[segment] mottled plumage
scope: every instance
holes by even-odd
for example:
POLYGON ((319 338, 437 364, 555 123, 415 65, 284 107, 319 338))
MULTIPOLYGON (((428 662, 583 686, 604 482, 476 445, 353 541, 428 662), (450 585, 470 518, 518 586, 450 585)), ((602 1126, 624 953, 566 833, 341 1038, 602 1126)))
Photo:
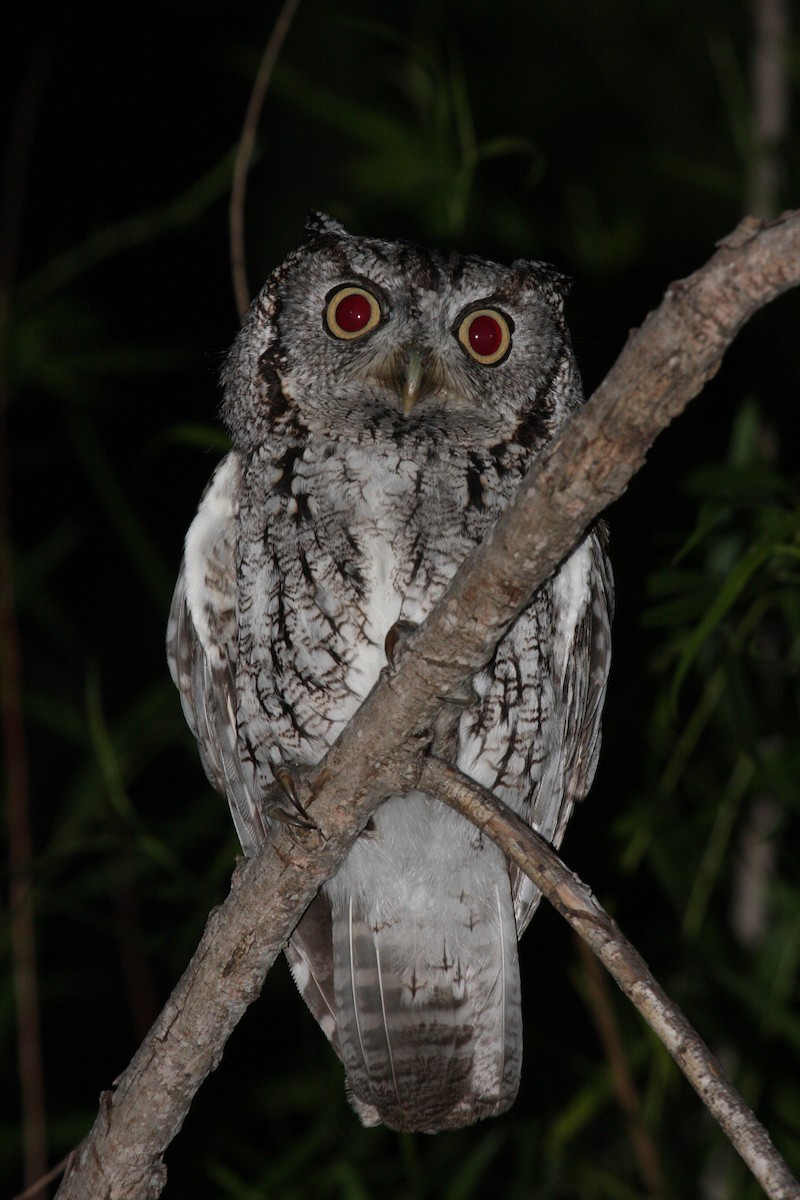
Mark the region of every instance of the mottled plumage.
MULTIPOLYGON (((356 238, 320 214, 309 221, 302 245, 275 271, 249 310, 224 371, 224 416, 234 447, 213 476, 189 532, 167 633, 170 665, 207 774, 228 800, 244 852, 253 855, 269 830, 262 803, 280 764, 316 764, 353 715, 386 664, 385 638, 397 622, 421 622, 512 494, 530 461, 583 399, 563 315, 564 279, 542 263, 517 261, 510 267, 397 242, 356 238)), ((434 1132, 505 1111, 518 1091, 522 1042, 517 942, 539 901, 538 891, 459 815, 419 792, 389 799, 302 919, 286 953, 304 998, 345 1065, 351 1100, 364 1123, 434 1132)), ((600 529, 593 530, 536 595, 473 682, 475 696, 441 744, 461 769, 492 790, 557 845, 576 801, 585 795, 595 773, 610 647, 611 577, 600 529)))

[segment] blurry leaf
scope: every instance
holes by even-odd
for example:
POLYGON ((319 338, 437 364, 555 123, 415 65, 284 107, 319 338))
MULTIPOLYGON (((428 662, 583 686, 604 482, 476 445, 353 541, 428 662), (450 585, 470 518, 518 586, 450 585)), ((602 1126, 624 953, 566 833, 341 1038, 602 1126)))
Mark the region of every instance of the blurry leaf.
POLYGON ((366 204, 372 199, 388 198, 418 210, 431 238, 452 241, 462 237, 475 190, 475 176, 481 162, 516 154, 534 158, 538 153, 529 138, 501 135, 477 142, 469 100, 468 87, 462 64, 454 53, 445 66, 433 52, 413 47, 396 84, 408 103, 401 117, 378 112, 373 104, 361 104, 330 93, 286 67, 279 76, 279 88, 294 102, 323 120, 341 135, 362 144, 367 149, 348 160, 347 173, 350 185, 366 204))
POLYGON ((611 1090, 607 1074, 604 1070, 596 1074, 592 1083, 587 1082, 551 1123, 547 1131, 546 1141, 550 1149, 560 1153, 562 1146, 567 1146, 611 1101, 611 1090))
POLYGON ((697 937, 705 919, 710 895, 717 882, 730 841, 739 806, 755 774, 755 764, 749 756, 741 753, 736 760, 729 780, 719 799, 713 824, 706 843, 703 855, 695 872, 692 888, 687 900, 683 920, 683 930, 689 938, 697 937))
POLYGON ((499 1129, 495 1128, 479 1137, 475 1137, 473 1147, 454 1171, 451 1181, 441 1194, 445 1200, 467 1200, 482 1193, 478 1191, 492 1163, 506 1139, 499 1129))
POLYGON ((87 416, 73 407, 69 413, 74 445, 102 509, 114 528, 138 575, 146 584, 159 612, 163 612, 174 585, 174 571, 167 566, 156 544, 124 490, 111 462, 87 416))
POLYGON ((688 670, 700 649, 743 593, 748 583, 766 562, 781 552, 777 549, 785 538, 790 538, 800 532, 800 510, 781 516, 775 515, 770 528, 741 558, 724 581, 700 622, 686 640, 676 670, 673 683, 673 699, 676 698, 688 670))
POLYGON ((331 1179, 338 1187, 337 1193, 341 1200, 371 1200, 371 1193, 366 1187, 352 1164, 343 1159, 340 1159, 333 1164, 330 1174, 331 1179))
POLYGON ((91 233, 83 243, 64 252, 23 280, 15 291, 14 300, 16 311, 23 311, 72 283, 80 276, 113 255, 189 225, 226 193, 230 185, 234 154, 232 150, 199 179, 174 198, 164 204, 91 233))
POLYGON ((205 451, 213 451, 221 454, 230 450, 230 438, 219 425, 208 425, 197 422, 176 424, 168 427, 151 442, 150 453, 154 455, 170 444, 196 448, 205 451))

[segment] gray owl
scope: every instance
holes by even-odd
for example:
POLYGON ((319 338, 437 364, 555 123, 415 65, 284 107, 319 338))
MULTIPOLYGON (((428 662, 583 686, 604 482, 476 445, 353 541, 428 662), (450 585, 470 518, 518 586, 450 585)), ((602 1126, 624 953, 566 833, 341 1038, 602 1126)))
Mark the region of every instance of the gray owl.
MULTIPOLYGON (((535 457, 583 399, 563 312, 564 279, 541 262, 515 261, 510 267, 415 245, 352 236, 327 216, 313 215, 302 243, 273 273, 250 309, 224 369, 223 413, 233 447, 210 481, 187 535, 168 631, 168 661, 208 777, 227 798, 244 853, 253 856, 268 834, 271 817, 263 802, 287 767, 318 763, 386 668, 387 634, 424 619, 470 550, 481 541, 535 457)), ((461 816, 425 794, 414 792, 388 799, 301 920, 286 950, 292 973, 308 1006, 345 1066, 350 1098, 364 1124, 429 1132, 457 1128, 508 1109, 519 1087, 522 1040, 517 944, 539 901, 538 889, 461 816)), ((497 795, 556 846, 595 773, 610 649, 612 582, 601 526, 591 531, 536 595, 474 679, 472 701, 454 712, 437 750, 497 795)))

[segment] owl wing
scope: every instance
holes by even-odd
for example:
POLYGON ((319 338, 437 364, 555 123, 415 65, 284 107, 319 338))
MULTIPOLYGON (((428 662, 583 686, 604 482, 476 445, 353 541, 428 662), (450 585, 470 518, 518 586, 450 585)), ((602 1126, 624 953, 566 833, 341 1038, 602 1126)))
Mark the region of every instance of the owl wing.
MULTIPOLYGON (((613 574, 606 551, 607 529, 601 522, 562 568, 554 587, 554 702, 557 714, 555 736, 557 748, 533 800, 530 823, 543 829, 557 849, 560 844, 575 803, 585 797, 594 779, 601 745, 601 718, 611 657, 611 628, 614 606, 613 574), (581 566, 581 554, 589 556, 581 566)), ((524 932, 540 899, 540 892, 524 874, 511 867, 511 879, 518 936, 524 932)))
POLYGON ((238 749, 235 673, 237 650, 236 524, 240 475, 239 459, 231 452, 217 468, 201 499, 198 512, 187 533, 184 557, 173 597, 167 631, 167 657, 172 678, 179 689, 185 718, 196 738, 205 772, 213 786, 228 798, 233 819, 244 853, 252 856, 266 836, 266 825, 259 805, 254 776, 244 768, 238 749))

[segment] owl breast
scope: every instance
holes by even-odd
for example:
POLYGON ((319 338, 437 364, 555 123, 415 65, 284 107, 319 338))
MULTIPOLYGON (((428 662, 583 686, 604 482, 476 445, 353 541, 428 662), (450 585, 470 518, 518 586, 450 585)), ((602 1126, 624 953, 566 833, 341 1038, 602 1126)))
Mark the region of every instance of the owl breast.
POLYGON ((398 621, 420 623, 435 604, 463 558, 480 539, 516 480, 508 470, 503 481, 482 463, 479 503, 476 483, 471 498, 467 478, 478 469, 454 448, 405 446, 381 439, 373 432, 356 441, 311 438, 277 455, 258 451, 244 468, 239 523, 240 611, 249 614, 240 643, 238 667, 239 709, 262 764, 262 787, 271 784, 269 765, 280 761, 314 763, 324 754, 374 685, 386 663, 385 636, 398 621))

